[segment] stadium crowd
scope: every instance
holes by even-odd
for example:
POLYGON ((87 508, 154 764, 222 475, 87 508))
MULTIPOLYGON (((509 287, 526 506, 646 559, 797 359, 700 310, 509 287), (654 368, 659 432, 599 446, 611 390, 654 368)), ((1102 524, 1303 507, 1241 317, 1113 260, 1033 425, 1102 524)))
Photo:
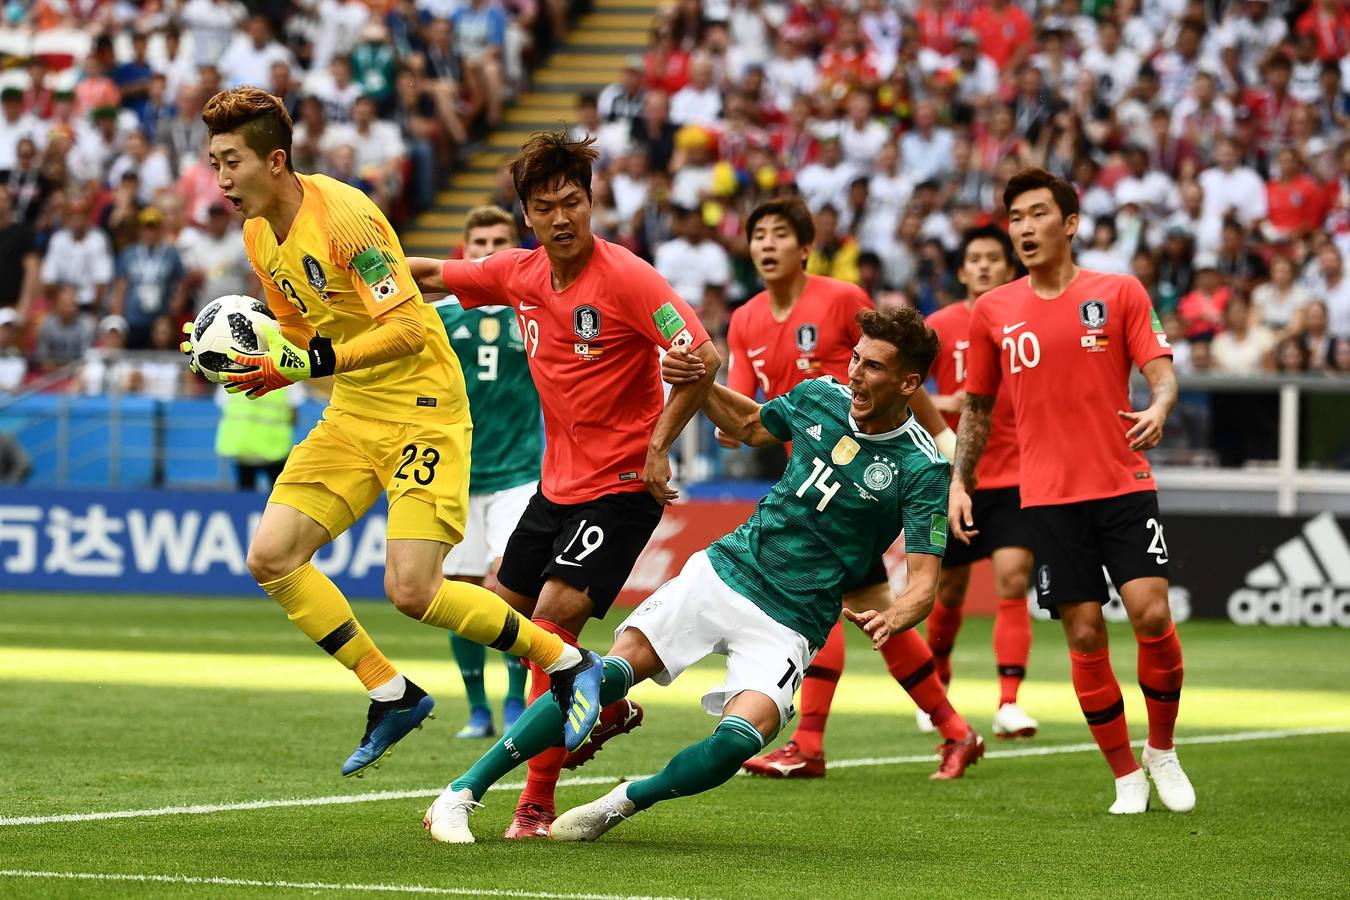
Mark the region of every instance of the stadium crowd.
POLYGON ((496 124, 533 63, 567 29, 567 0, 276 0, 266 3, 231 0, 40 0, 7 4, 0 28, 0 259, 0 396, 84 358, 78 374, 51 388, 93 394, 131 390, 166 398, 204 389, 176 357, 179 325, 214 296, 262 292, 245 256, 238 216, 224 203, 206 157, 201 105, 215 92, 241 83, 263 86, 284 99, 296 123, 293 157, 298 171, 324 173, 365 190, 397 225, 431 204, 440 179, 475 136, 496 124))

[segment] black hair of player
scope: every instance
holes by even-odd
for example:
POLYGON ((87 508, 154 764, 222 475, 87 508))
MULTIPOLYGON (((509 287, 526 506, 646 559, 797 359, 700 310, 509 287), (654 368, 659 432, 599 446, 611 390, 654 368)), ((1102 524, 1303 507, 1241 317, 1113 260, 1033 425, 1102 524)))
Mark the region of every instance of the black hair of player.
POLYGON ((963 264, 970 246, 977 240, 992 240, 998 243, 1004 255, 1005 264, 1011 268, 1016 269, 1018 265, 1012 242, 1007 233, 1001 228, 992 224, 987 224, 968 229, 963 234, 958 260, 963 264))
POLYGON ((585 192, 588 201, 592 201, 592 167, 599 155, 593 147, 596 138, 590 137, 577 141, 569 140, 566 131, 541 131, 533 134, 526 140, 519 154, 510 161, 509 168, 519 200, 528 206, 531 197, 537 192, 559 190, 567 184, 577 185, 585 192))
POLYGON ((1079 214, 1080 208, 1077 191, 1069 182, 1041 168, 1032 167, 1022 170, 1010 178, 1003 192, 1003 201, 1005 210, 1011 210, 1013 204, 1019 196, 1030 191, 1044 188, 1049 190, 1063 218, 1079 214))
POLYGON ((261 159, 266 160, 275 149, 284 150, 287 171, 294 172, 291 156, 293 131, 293 122, 282 100, 261 89, 247 86, 242 86, 217 93, 204 104, 201 116, 210 136, 238 132, 248 147, 261 159))
POLYGON ((940 342, 935 332, 925 324, 922 314, 912 307, 892 307, 881 310, 861 310, 855 315, 863 336, 891 343, 897 349, 902 371, 907 374, 913 372, 919 375, 921 381, 927 378, 929 370, 940 349, 940 342))
POLYGON ((751 240, 758 222, 768 216, 777 216, 785 220, 792 229, 800 247, 807 247, 814 243, 816 235, 813 217, 803 201, 797 196, 787 196, 770 200, 760 204, 750 213, 746 223, 746 232, 747 240, 751 240))

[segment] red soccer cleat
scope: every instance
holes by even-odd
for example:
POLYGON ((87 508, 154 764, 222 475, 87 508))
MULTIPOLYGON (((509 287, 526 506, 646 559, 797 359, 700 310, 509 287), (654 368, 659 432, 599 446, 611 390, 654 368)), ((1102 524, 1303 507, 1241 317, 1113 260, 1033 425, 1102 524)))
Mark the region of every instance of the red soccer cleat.
POLYGON ((633 731, 642 724, 644 713, 639 704, 625 698, 615 702, 616 711, 612 721, 605 721, 610 717, 602 710, 600 720, 593 730, 588 741, 565 757, 562 768, 571 770, 581 767, 592 759, 610 739, 633 731))
POLYGON ((796 741, 789 741, 786 745, 764 756, 752 758, 743 763, 742 768, 751 774, 774 778, 825 778, 826 770, 824 755, 812 756, 803 753, 796 741))
POLYGON ((933 780, 945 780, 961 778, 967 767, 976 763, 985 753, 984 740, 972 729, 965 739, 958 741, 948 740, 938 747, 937 751, 942 758, 939 769, 929 777, 933 780))
POLYGON ((506 839, 517 839, 548 838, 550 826, 556 817, 555 812, 533 803, 520 803, 517 808, 512 822, 504 834, 506 839))

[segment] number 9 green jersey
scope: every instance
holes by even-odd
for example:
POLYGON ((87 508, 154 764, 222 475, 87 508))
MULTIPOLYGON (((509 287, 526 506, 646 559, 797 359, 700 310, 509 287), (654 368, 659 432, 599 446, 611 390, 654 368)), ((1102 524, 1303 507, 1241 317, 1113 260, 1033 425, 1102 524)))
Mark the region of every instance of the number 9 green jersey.
POLYGON ((543 446, 539 396, 530 375, 519 323, 510 306, 484 307, 466 310, 453 298, 435 305, 464 374, 473 426, 470 480, 470 494, 494 493, 539 479, 543 446))
POLYGON ((720 578, 775 619, 821 647, 840 613, 842 595, 861 585, 903 529, 907 553, 944 555, 947 535, 947 510, 950 467, 914 415, 892 432, 871 435, 858 432, 850 416, 851 392, 829 376, 806 381, 762 406, 759 416, 767 431, 793 445, 785 474, 758 504, 748 521, 710 546, 707 554, 720 578))

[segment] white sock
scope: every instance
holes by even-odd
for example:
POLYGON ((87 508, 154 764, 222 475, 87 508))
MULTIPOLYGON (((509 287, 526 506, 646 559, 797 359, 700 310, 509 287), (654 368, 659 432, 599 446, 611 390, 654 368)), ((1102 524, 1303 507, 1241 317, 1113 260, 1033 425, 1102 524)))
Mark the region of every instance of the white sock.
POLYGON ((404 676, 399 674, 384 684, 373 689, 368 692, 372 700, 387 702, 397 700, 403 697, 407 686, 407 682, 404 676))
POLYGON ((544 668, 544 672, 548 674, 567 669, 579 664, 582 660, 582 656, 579 650, 575 647, 569 644, 564 644, 562 655, 559 658, 555 663, 548 667, 544 668))

